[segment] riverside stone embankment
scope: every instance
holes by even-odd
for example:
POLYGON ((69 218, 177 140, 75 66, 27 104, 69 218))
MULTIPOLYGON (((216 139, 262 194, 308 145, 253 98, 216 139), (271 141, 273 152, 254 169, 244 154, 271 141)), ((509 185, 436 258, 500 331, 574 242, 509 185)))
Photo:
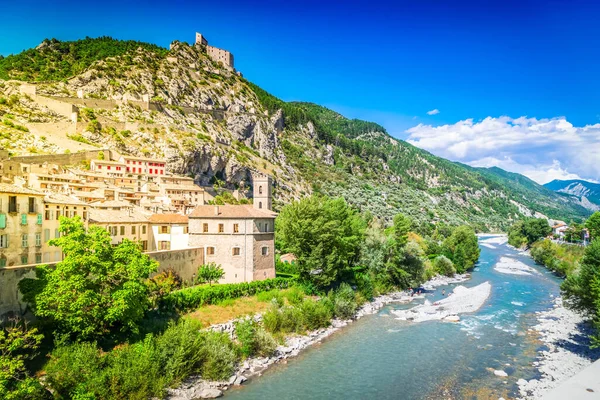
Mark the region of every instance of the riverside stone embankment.
MULTIPOLYGON (((287 337, 284 345, 278 346, 273 356, 269 357, 259 357, 247 359, 238 365, 235 372, 228 381, 218 382, 204 380, 201 376, 193 376, 177 388, 168 390, 168 399, 175 400, 191 400, 205 398, 214 398, 219 397, 232 386, 238 386, 250 378, 259 375, 274 364, 285 363, 287 359, 295 357, 303 350, 325 339, 349 324, 353 321, 367 315, 374 314, 387 304, 394 302, 403 302, 407 303, 424 296, 411 296, 407 291, 402 292, 396 292, 380 296, 360 307, 353 319, 347 320, 333 319, 329 327, 316 330, 300 336, 296 335, 287 337)), ((470 278, 468 274, 451 277, 436 277, 424 284, 423 289, 432 290, 437 287, 454 283, 460 283, 470 278)), ((229 333, 230 337, 235 338, 235 320, 225 323, 209 327, 210 330, 229 333)), ((262 316, 256 315, 253 319, 260 321, 262 316)))

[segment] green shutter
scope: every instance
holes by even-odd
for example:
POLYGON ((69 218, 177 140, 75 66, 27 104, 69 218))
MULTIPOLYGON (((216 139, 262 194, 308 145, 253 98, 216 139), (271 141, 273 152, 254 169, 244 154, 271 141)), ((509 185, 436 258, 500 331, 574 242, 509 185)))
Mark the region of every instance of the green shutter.
POLYGON ((42 225, 42 214, 38 214, 37 217, 37 223, 38 225, 42 225))
POLYGON ((0 214, 0 229, 2 229, 6 228, 6 214, 0 214))
POLYGON ((21 224, 23 225, 27 225, 27 214, 22 214, 21 217, 21 224))

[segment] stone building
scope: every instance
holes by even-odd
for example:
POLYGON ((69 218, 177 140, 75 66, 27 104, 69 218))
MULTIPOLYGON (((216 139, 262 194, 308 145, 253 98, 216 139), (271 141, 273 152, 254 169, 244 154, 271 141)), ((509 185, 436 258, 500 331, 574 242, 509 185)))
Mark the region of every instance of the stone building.
POLYGON ((77 216, 81 217, 86 227, 89 215, 89 206, 85 203, 75 198, 56 193, 51 193, 44 196, 44 204, 42 228, 43 228, 42 245, 42 262, 46 263, 59 262, 64 258, 60 248, 48 245, 50 240, 59 237, 60 217, 63 216, 68 218, 77 216))
POLYGON ((140 243, 143 251, 147 251, 149 247, 149 241, 150 235, 148 227, 148 217, 137 208, 117 209, 109 209, 91 208, 89 215, 89 224, 101 226, 108 231, 112 238, 112 244, 116 245, 120 243, 125 239, 140 243))
POLYGON ((257 176, 253 178, 254 205, 204 205, 196 207, 189 217, 189 247, 204 247, 204 261, 220 264, 226 274, 220 283, 234 283, 275 278, 274 242, 274 225, 276 214, 270 210, 271 198, 270 181, 268 177, 257 176))
POLYGON ((234 69, 234 58, 232 53, 228 51, 209 45, 207 40, 201 33, 196 33, 196 38, 195 42, 196 46, 205 46, 207 54, 212 60, 218 63, 221 62, 225 66, 234 69))
POLYGON ((0 183, 0 267, 24 265, 40 263, 42 259, 42 228, 43 218, 42 214, 44 193, 10 184, 0 183))

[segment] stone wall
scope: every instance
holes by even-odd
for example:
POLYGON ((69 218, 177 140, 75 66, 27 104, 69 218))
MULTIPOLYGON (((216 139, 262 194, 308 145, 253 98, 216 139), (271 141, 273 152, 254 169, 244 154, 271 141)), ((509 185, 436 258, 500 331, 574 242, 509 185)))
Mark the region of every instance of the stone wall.
MULTIPOLYGON (((18 282, 24 278, 35 278, 35 265, 25 265, 21 266, 0 268, 0 318, 8 314, 17 314, 21 316, 25 315, 28 306, 22 301, 22 297, 18 289, 18 282)), ((190 281, 195 275, 199 266, 204 263, 204 250, 202 246, 188 249, 160 251, 145 253, 151 258, 159 262, 158 273, 172 268, 183 280, 190 281)), ((47 263, 45 264, 53 267, 56 263, 47 263)))
POLYGON ((75 105, 62 101, 47 97, 39 95, 35 97, 35 102, 51 110, 60 115, 67 117, 73 121, 77 121, 78 109, 75 105))
POLYGON ((112 157, 115 153, 111 150, 105 149, 96 150, 67 154, 53 154, 43 155, 23 156, 11 157, 9 161, 13 161, 22 163, 41 164, 45 162, 62 165, 75 165, 85 161, 90 161, 94 159, 97 159, 100 152, 104 152, 104 154, 108 159, 109 153, 112 157))

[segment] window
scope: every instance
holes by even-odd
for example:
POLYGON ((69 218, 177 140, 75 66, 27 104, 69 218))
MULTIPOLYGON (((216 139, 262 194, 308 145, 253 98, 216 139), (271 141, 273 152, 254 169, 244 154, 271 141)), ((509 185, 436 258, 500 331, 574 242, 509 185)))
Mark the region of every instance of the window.
POLYGON ((214 255, 215 253, 215 248, 213 247, 207 247, 206 251, 207 255, 214 255))
POLYGON ((56 220, 60 220, 59 219, 61 215, 61 211, 59 210, 57 210, 56 213, 56 220))
POLYGON ((31 213, 35 213, 35 198, 31 197, 29 197, 28 200, 28 212, 31 213))
POLYGON ((208 223, 203 223, 203 232, 206 233, 208 232, 208 223))
POLYGON ((235 256, 239 256, 240 254, 240 248, 238 247, 234 247, 232 250, 232 255, 235 256))
POLYGON ((25 256, 21 256, 21 264, 25 265, 28 264, 28 256, 24 255, 25 256))
POLYGON ((120 226, 120 234, 121 236, 125 235, 125 226, 120 226))
POLYGON ((259 209, 262 209, 262 202, 259 202, 259 209))
POLYGON ((38 214, 37 217, 37 223, 38 225, 42 225, 42 214, 38 214))
POLYGON ((28 234, 22 234, 22 247, 24 248, 28 247, 28 234))
POLYGON ((44 229, 44 243, 48 242, 50 239, 50 229, 44 229))
POLYGON ((35 262, 36 264, 40 264, 42 261, 42 255, 38 253, 38 254, 35 255, 35 262))
POLYGON ((87 211, 83 211, 83 220, 87 220, 87 211))
POLYGON ((168 241, 159 241, 159 249, 162 250, 169 250, 170 248, 170 242, 168 241))
POLYGON ((183 231, 184 234, 188 234, 189 232, 189 228, 188 226, 184 226, 183 231))
POLYGON ((52 218, 52 211, 48 210, 46 210, 45 213, 45 220, 51 220, 52 218))
POLYGON ((17 211, 17 200, 16 196, 9 196, 9 207, 8 212, 11 213, 16 213, 17 211))
POLYGON ((239 233, 239 224, 235 223, 234 225, 233 223, 233 232, 235 233, 239 233))
POLYGON ((263 192, 262 186, 263 185, 259 186, 259 194, 262 194, 263 192))
POLYGON ((37 232, 39 233, 35 233, 35 246, 41 246, 42 243, 41 238, 41 233, 37 232))
POLYGON ((269 253, 269 248, 267 246, 263 246, 261 250, 262 257, 263 256, 267 256, 269 253))
POLYGON ((6 258, 2 257, 1 259, 0 257, 0 267, 6 267, 6 258))
POLYGON ((0 248, 8 248, 8 235, 6 234, 2 235, 0 235, 0 248))
POLYGON ((168 226, 161 226, 160 229, 160 233, 163 234, 169 233, 169 231, 168 226))
POLYGON ((146 240, 144 240, 140 243, 142 243, 142 249, 143 251, 147 251, 148 247, 148 241, 146 240))
POLYGON ((2 229, 6 228, 6 215, 4 214, 0 214, 0 229, 2 229))
POLYGON ((21 214, 21 224, 23 225, 27 225, 27 214, 21 214))
POLYGON ((55 229, 55 238, 59 238, 60 236, 60 234, 59 229, 55 229))
POLYGON ((134 235, 136 234, 136 226, 131 226, 131 234, 134 235))
POLYGON ((218 232, 221 233, 225 232, 224 231, 224 224, 219 224, 218 228, 218 232))

